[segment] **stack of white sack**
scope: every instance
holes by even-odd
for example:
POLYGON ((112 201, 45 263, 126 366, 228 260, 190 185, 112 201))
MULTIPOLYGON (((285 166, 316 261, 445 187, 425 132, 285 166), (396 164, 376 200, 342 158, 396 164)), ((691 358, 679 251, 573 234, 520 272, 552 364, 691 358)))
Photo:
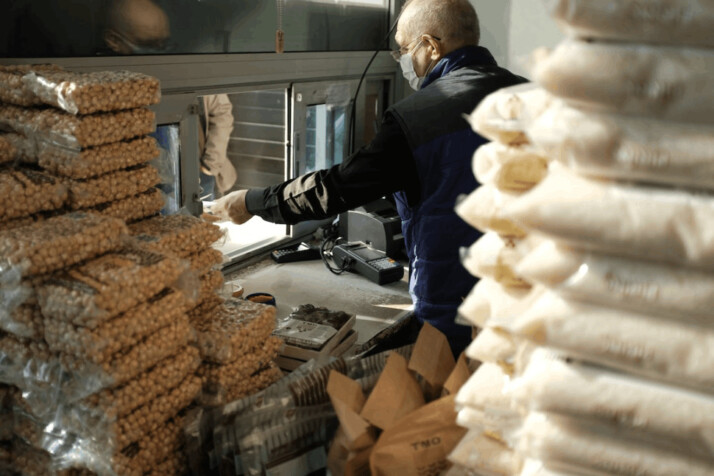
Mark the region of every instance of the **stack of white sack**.
MULTIPOLYGON (((538 153, 552 159, 546 178, 527 192, 500 205, 498 218, 538 242, 509 269, 508 279, 521 278, 535 287, 533 292, 493 315, 484 323, 509 339, 484 350, 480 387, 472 386, 468 402, 473 402, 470 421, 483 421, 481 434, 493 438, 495 408, 516 416, 495 430, 501 452, 486 448, 474 437, 476 474, 569 475, 714 475, 714 422, 710 421, 714 404, 714 321, 710 318, 714 293, 714 177, 711 172, 714 161, 714 49, 714 2, 707 0, 549 0, 547 6, 569 35, 554 51, 535 54, 534 79, 553 99, 525 124, 525 138, 538 153), (499 380, 489 362, 499 363, 504 376, 499 380), (482 409, 493 409, 486 419, 475 412, 482 409), (506 353, 513 359, 503 365, 506 353)), ((474 199, 472 208, 484 207, 474 199)))
POLYGON ((457 395, 458 424, 470 430, 449 458, 462 473, 493 474, 511 474, 520 470, 521 462, 509 436, 522 425, 522 418, 502 393, 515 369, 516 355, 521 343, 504 325, 515 310, 527 305, 536 291, 516 270, 517 264, 538 244, 538 240, 503 214, 504 207, 540 183, 548 173, 548 160, 534 148, 526 136, 526 125, 548 107, 553 98, 542 89, 531 83, 501 90, 487 97, 469 118, 474 130, 492 141, 476 150, 473 160, 473 171, 481 186, 458 203, 456 211, 465 221, 484 233, 471 247, 461 250, 462 262, 468 272, 481 279, 459 309, 460 318, 479 329, 477 336, 466 352, 467 357, 483 363, 457 395))

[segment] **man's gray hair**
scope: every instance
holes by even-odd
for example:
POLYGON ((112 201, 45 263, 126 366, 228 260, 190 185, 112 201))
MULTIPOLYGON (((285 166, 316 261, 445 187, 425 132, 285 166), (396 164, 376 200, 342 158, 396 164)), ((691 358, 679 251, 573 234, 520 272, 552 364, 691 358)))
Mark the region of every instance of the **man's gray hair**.
POLYGON ((468 0, 407 0, 402 9, 402 13, 409 6, 416 8, 416 14, 410 16, 408 25, 410 33, 415 36, 420 34, 427 33, 443 39, 447 38, 452 40, 461 41, 468 45, 478 45, 480 40, 480 29, 478 17, 474 8, 468 0))

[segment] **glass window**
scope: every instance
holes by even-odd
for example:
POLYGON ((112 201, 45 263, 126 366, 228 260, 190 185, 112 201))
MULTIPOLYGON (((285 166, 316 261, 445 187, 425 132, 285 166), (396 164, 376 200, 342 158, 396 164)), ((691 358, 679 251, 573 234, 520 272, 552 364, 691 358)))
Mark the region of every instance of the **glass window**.
POLYGON ((159 171, 162 181, 159 187, 165 195, 165 207, 161 210, 162 214, 173 214, 178 212, 181 206, 181 187, 179 133, 179 124, 158 125, 156 131, 151 134, 157 141, 160 152, 159 157, 155 159, 152 163, 159 171))
POLYGON ((304 172, 311 172, 316 170, 329 168, 342 162, 345 156, 345 139, 346 135, 345 124, 346 107, 342 106, 320 104, 307 107, 306 130, 306 164, 304 172))
POLYGON ((275 51, 275 34, 280 20, 285 34, 285 52, 374 50, 387 33, 391 0, 139 0, 14 0, 4 7, 0 22, 0 57, 76 57, 80 56, 271 52, 275 51))
MULTIPOLYGON (((204 204, 209 203, 216 197, 234 190, 265 187, 279 183, 286 179, 286 91, 282 89, 205 96, 198 98, 199 124, 199 152, 201 159, 201 185, 204 204)), ((287 237, 287 226, 267 222, 258 217, 254 217, 245 224, 238 226, 228 222, 218 223, 226 231, 227 239, 219 246, 222 253, 232 257, 260 245, 287 237)))

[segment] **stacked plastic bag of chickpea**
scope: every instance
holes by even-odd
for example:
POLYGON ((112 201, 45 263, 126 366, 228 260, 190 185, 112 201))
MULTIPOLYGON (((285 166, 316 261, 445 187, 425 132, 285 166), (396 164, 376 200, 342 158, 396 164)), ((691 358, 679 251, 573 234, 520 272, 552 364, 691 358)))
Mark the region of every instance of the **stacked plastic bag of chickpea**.
MULTIPOLYGON (((158 245, 178 242, 177 236, 211 243, 220 236, 220 229, 191 216, 179 219, 184 226, 163 234, 162 240, 133 235, 125 222, 157 213, 162 204, 143 209, 135 202, 114 209, 131 210, 130 215, 106 212, 124 199, 151 193, 155 181, 141 178, 157 174, 152 167, 142 165, 155 155, 156 145, 147 139, 144 155, 131 140, 153 130, 153 114, 143 106, 158 102, 158 81, 135 73, 94 73, 79 76, 53 67, 5 67, 0 73, 0 124, 15 131, 1 136, 0 150, 8 152, 2 181, 5 185, 0 232, 0 382, 9 385, 0 389, 0 420, 11 428, 11 443, 0 443, 0 467, 9 459, 9 471, 25 474, 52 474, 79 468, 102 474, 143 474, 154 470, 169 475, 186 467, 181 451, 183 411, 199 394, 202 381, 194 374, 201 361, 198 349, 188 344, 193 336, 186 311, 196 300, 193 266, 175 249, 158 245)), ((0 440, 7 442, 8 426, 4 425, 0 440)))
MULTIPOLYGON (((714 3, 702 0, 554 0, 546 3, 568 37, 551 52, 536 51, 533 73, 536 84, 551 96, 544 109, 531 100, 525 110, 541 109, 525 121, 526 137, 539 153, 552 159, 547 176, 534 188, 499 209, 500 216, 536 237, 535 247, 513 264, 515 274, 534 286, 525 298, 493 313, 487 323, 501 332, 502 339, 478 358, 485 362, 457 399, 477 427, 491 439, 474 438, 468 450, 453 457, 476 474, 561 475, 714 475, 714 322, 710 314, 714 300, 714 35, 714 3)), ((482 105, 473 115, 476 130, 485 134, 493 123, 479 123, 482 105)), ((477 265, 484 266, 484 260, 471 253, 477 265)), ((474 203, 462 216, 483 205, 474 203)))

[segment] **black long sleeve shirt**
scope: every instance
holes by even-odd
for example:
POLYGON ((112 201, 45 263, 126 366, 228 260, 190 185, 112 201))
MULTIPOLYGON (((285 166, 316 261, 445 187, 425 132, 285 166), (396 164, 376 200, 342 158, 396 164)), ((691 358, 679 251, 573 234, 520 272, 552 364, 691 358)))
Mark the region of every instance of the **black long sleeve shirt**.
POLYGON ((340 164, 329 169, 312 172, 276 185, 260 189, 250 189, 246 196, 246 206, 249 212, 271 222, 293 224, 307 220, 327 218, 365 204, 391 193, 405 191, 410 205, 419 202, 420 188, 416 165, 406 138, 395 118, 388 112, 385 116, 378 132, 370 144, 356 152, 340 164))

